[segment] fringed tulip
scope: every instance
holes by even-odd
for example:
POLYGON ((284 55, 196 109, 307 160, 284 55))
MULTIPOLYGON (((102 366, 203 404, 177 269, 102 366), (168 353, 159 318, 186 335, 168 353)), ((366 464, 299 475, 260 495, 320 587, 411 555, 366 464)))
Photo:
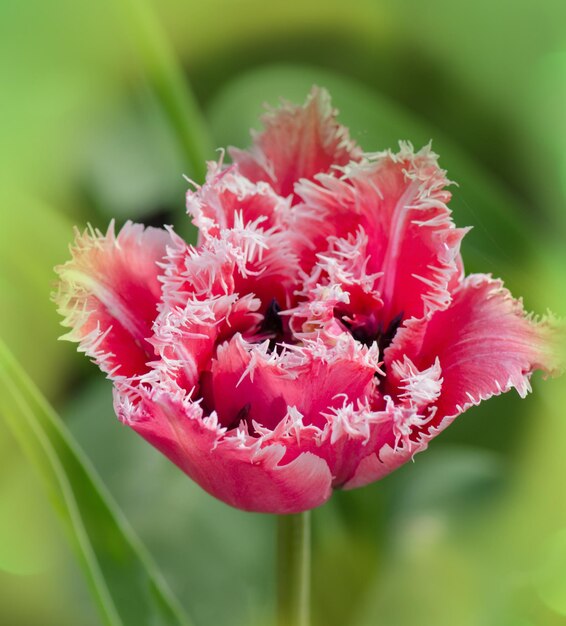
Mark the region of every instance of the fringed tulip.
POLYGON ((500 283, 487 275, 464 276, 459 244, 468 230, 454 227, 449 208, 449 182, 429 146, 415 153, 409 144, 401 144, 399 152, 364 154, 337 122, 327 92, 314 88, 303 107, 287 105, 265 116, 265 130, 255 136, 251 151, 231 150, 233 164, 210 163, 206 182, 187 193, 187 209, 199 231, 198 246, 188 245, 172 231, 127 223, 116 236, 112 224, 106 234, 91 230, 77 236, 70 261, 57 268, 60 280, 56 301, 70 331, 67 335, 113 379, 117 415, 212 495, 237 508, 254 511, 291 514, 322 505, 336 488, 354 489, 381 478, 409 460, 470 406, 513 388, 526 395, 533 370, 554 374, 560 368, 555 348, 555 323, 549 318, 534 320, 500 283))

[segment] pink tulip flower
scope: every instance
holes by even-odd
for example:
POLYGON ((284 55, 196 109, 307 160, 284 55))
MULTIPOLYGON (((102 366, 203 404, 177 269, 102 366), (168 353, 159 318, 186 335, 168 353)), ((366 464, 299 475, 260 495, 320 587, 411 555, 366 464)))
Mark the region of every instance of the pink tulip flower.
POLYGON ((206 182, 187 193, 187 209, 199 231, 198 246, 188 245, 170 229, 157 229, 128 222, 116 236, 112 223, 106 234, 91 230, 77 234, 70 261, 57 268, 60 280, 56 301, 72 339, 114 382, 115 409, 119 418, 164 454, 210 494, 239 509, 276 513, 300 512, 324 504, 334 488, 353 489, 380 479, 408 461, 469 407, 514 387, 522 397, 530 390, 529 378, 535 369, 557 374, 556 326, 552 318, 532 319, 499 281, 483 274, 465 276, 459 248, 467 229, 454 227, 449 208, 449 183, 429 146, 415 152, 410 144, 401 144, 398 152, 363 153, 338 123, 327 93, 314 87, 304 106, 286 105, 264 116, 265 128, 249 151, 230 150, 233 164, 210 163, 206 182))

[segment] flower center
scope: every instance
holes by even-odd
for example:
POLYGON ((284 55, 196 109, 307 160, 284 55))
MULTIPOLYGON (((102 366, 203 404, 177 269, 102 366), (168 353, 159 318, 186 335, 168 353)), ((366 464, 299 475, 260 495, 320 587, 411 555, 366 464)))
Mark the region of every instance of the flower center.
POLYGON ((389 347, 403 320, 403 310, 398 315, 393 318, 385 328, 382 321, 377 319, 374 313, 362 317, 358 316, 354 316, 354 320, 347 315, 337 313, 337 317, 341 323, 345 326, 354 338, 365 346, 370 347, 374 342, 378 342, 379 354, 383 355, 384 351, 389 347))
POLYGON ((281 340, 284 332, 283 321, 280 315, 281 308, 276 298, 273 298, 265 311, 263 320, 260 325, 260 332, 270 337, 270 348, 272 351, 277 340, 281 340))
POLYGON ((232 422, 227 425, 227 429, 231 430, 238 427, 243 420, 247 423, 250 434, 255 434, 251 421, 250 416, 251 407, 251 403, 248 402, 237 412, 232 422))
POLYGON ((280 348, 280 344, 284 343, 291 344, 296 344, 297 340, 289 329, 288 320, 285 316, 280 316, 281 306, 276 298, 272 298, 264 313, 264 317, 259 327, 259 332, 261 337, 269 339, 269 352, 279 352, 280 348))

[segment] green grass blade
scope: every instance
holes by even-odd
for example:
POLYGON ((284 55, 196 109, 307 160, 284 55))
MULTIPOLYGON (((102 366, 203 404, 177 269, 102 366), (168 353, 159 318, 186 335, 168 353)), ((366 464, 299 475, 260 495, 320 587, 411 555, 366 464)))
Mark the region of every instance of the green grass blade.
POLYGON ((74 441, 63 423, 15 360, 4 344, 0 339, 0 412, 31 461, 37 468, 47 488, 50 497, 70 536, 105 624, 112 626, 188 626, 188 622, 150 559, 111 498, 84 454, 74 441))
POLYGON ((197 181, 203 182, 206 172, 206 159, 214 157, 213 147, 206 124, 180 64, 157 18, 154 14, 149 0, 120 0, 120 5, 134 44, 140 56, 147 79, 169 121, 178 141, 184 158, 191 169, 190 173, 197 181))

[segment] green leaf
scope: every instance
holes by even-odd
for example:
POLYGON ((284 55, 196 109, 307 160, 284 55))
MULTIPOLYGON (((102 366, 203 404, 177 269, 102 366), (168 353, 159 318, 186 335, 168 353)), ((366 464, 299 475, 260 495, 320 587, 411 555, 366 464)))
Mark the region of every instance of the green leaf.
POLYGON ((493 271, 500 275, 502 266, 511 274, 519 274, 518 262, 523 270, 528 267, 529 252, 533 251, 535 228, 529 223, 528 214, 519 201, 434 126, 362 84, 325 70, 300 66, 275 65, 252 71, 237 78, 225 87, 209 106, 207 114, 214 137, 220 146, 233 145, 244 147, 250 144, 249 129, 259 127, 258 120, 265 102, 275 107, 281 98, 295 102, 303 102, 312 85, 317 84, 328 89, 335 105, 340 111, 339 120, 350 128, 352 136, 366 150, 372 152, 390 148, 395 149, 399 140, 410 140, 418 148, 432 140, 433 148, 440 156, 440 163, 459 187, 452 187, 453 198, 450 205, 458 225, 474 227, 464 240, 465 259, 469 270, 477 271, 493 271))
POLYGON ((188 625, 187 618, 183 615, 161 576, 109 495, 86 457, 74 441, 63 423, 39 392, 0 339, 0 411, 26 453, 39 470, 53 504, 63 521, 78 555, 105 624, 112 626, 167 626, 188 625))
POLYGON ((113 416, 111 383, 101 375, 97 375, 74 389, 71 396, 60 409, 60 414, 75 438, 98 470, 101 477, 132 523, 143 535, 144 542, 174 585, 175 591, 196 624, 211 626, 223 625, 236 626, 267 625, 274 611, 275 573, 274 516, 250 514, 228 506, 207 493, 161 453, 113 416), (163 511, 167 511, 167 533, 163 532, 163 511), (218 601, 219 589, 222 594, 222 602, 218 601))
POLYGON ((119 5, 127 22, 132 39, 143 64, 144 72, 176 136, 180 149, 193 176, 198 180, 203 180, 206 172, 205 160, 212 152, 207 129, 196 101, 181 66, 167 37, 153 11, 150 3, 145 0, 120 0, 119 5))

